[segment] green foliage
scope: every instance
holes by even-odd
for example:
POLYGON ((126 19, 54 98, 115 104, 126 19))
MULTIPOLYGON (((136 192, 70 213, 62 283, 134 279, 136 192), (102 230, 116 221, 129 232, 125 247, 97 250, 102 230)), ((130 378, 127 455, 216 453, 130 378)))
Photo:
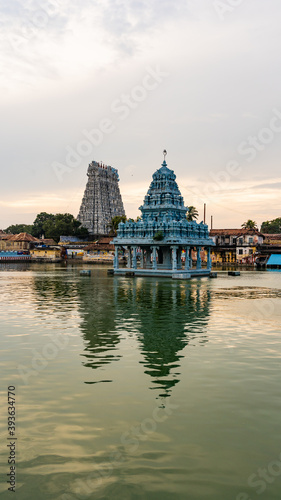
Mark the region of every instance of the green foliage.
POLYGON ((45 221, 42 226, 43 232, 46 238, 52 238, 57 241, 59 240, 61 235, 85 237, 88 236, 88 229, 80 227, 81 223, 74 218, 74 216, 68 213, 60 214, 52 215, 52 217, 48 217, 45 221))
POLYGON ((251 229, 256 230, 258 229, 257 224, 255 221, 249 219, 248 221, 244 222, 241 226, 242 228, 247 229, 251 229))
POLYGON ((141 217, 139 216, 138 215, 136 219, 130 218, 126 220, 129 222, 136 222, 141 221, 141 217))
POLYGON ((155 241, 159 241, 163 240, 164 236, 163 232, 161 231, 157 231, 159 232, 156 232, 153 238, 155 241))
POLYGON ((35 219, 33 225, 27 225, 19 224, 7 227, 6 231, 15 234, 22 232, 27 232, 38 238, 40 238, 43 234, 45 238, 51 238, 58 241, 62 235, 86 238, 89 234, 87 228, 81 227, 81 223, 72 215, 68 213, 62 214, 51 214, 44 212, 40 212, 35 219))
POLYGON ((32 234, 33 225, 19 224, 14 224, 16 225, 11 225, 7 228, 5 230, 6 233, 17 234, 26 232, 27 233, 32 234))
POLYGON ((261 228, 261 232, 272 234, 274 234, 281 233, 281 219, 280 217, 270 221, 266 221, 262 223, 261 228))
POLYGON ((186 216, 187 220, 188 221, 190 222, 197 219, 199 214, 198 213, 197 209, 193 206, 189 206, 188 209, 187 218, 186 216))
POLYGON ((126 216, 124 215, 120 216, 116 216, 112 218, 110 224, 108 225, 111 234, 116 235, 117 233, 118 226, 120 222, 126 222, 127 220, 126 216))
POLYGON ((43 233, 45 236, 45 230, 46 232, 45 225, 48 223, 54 223, 54 221, 55 215, 46 213, 47 212, 40 212, 36 217, 33 224, 32 235, 38 238, 42 236, 43 233))

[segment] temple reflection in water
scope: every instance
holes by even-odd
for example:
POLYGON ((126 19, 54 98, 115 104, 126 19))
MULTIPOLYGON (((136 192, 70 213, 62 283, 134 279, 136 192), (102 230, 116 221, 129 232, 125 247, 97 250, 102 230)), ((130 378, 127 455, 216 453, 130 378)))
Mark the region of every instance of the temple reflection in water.
POLYGON ((121 356, 118 350, 118 345, 126 331, 128 336, 133 335, 139 346, 145 373, 152 378, 151 389, 157 390, 159 397, 166 397, 170 395, 172 387, 180 381, 180 359, 187 354, 183 349, 190 343, 199 343, 203 345, 207 342, 206 329, 209 315, 210 295, 206 282, 198 280, 187 283, 174 282, 140 278, 136 279, 119 278, 103 279, 102 288, 99 280, 91 280, 91 294, 83 282, 79 285, 80 297, 81 328, 85 345, 83 365, 94 369, 103 368, 106 377, 106 365, 120 360, 121 356))
POLYGON ((156 397, 168 397, 173 387, 180 381, 181 371, 181 359, 188 356, 187 345, 204 345, 208 340, 206 335, 211 299, 208 281, 200 279, 187 282, 171 281, 167 279, 143 278, 108 277, 105 269, 97 269, 89 279, 82 278, 65 269, 56 274, 42 273, 33 279, 33 289, 35 293, 36 308, 42 317, 51 314, 60 321, 68 322, 68 333, 78 327, 82 334, 83 344, 81 355, 83 367, 95 369, 95 378, 85 377, 84 383, 112 382, 117 373, 111 369, 117 361, 125 362, 122 358, 125 352, 121 342, 133 341, 133 371, 141 363, 144 373, 151 377, 150 388, 156 390, 156 397))

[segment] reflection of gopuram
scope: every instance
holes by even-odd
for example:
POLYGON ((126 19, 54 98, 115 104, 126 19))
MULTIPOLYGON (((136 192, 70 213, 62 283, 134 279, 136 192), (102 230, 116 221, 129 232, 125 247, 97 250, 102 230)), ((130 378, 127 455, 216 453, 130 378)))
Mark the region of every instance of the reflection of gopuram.
POLYGON ((211 269, 210 249, 214 244, 208 233, 208 226, 202 222, 199 224, 194 221, 187 221, 186 215, 188 210, 184 205, 184 201, 179 190, 174 172, 168 168, 165 160, 166 152, 164 150, 164 160, 161 167, 153 174, 153 178, 143 204, 140 208, 142 214, 141 219, 136 222, 129 221, 119 224, 117 236, 113 241, 115 246, 114 275, 123 275, 127 273, 138 276, 168 276, 181 279, 188 279, 193 276, 209 276, 211 269), (127 249, 128 257, 127 270, 119 267, 119 253, 123 248, 127 249), (207 251, 207 268, 202 267, 201 256, 202 248, 207 251), (197 254, 196 269, 192 266, 192 249, 196 249, 197 254), (141 260, 138 265, 137 258, 138 254, 141 260), (183 267, 182 262, 183 254, 185 262, 183 267))
MULTIPOLYGON (((116 349, 120 341, 120 334, 117 328, 115 311, 114 311, 112 282, 110 279, 100 280, 98 270, 95 273, 95 279, 88 282, 81 280, 77 289, 80 295, 80 311, 82 319, 81 328, 85 345, 85 349, 83 355, 86 358, 83 363, 85 367, 89 367, 94 369, 104 367, 112 362, 120 360, 120 354, 116 354, 116 349)), ((104 276, 103 271, 100 276, 104 276)))
POLYGON ((209 314, 210 293, 206 286, 206 282, 191 282, 187 287, 176 282, 172 285, 158 281, 129 281, 129 289, 125 283, 118 284, 118 292, 116 300, 116 306, 122 296, 126 295, 128 307, 127 316, 133 315, 138 331, 137 337, 140 343, 142 353, 144 360, 145 373, 152 377, 153 384, 151 388, 160 391, 159 396, 166 397, 170 395, 171 388, 179 382, 180 376, 178 369, 180 365, 179 361, 184 355, 182 351, 189 342, 194 341, 204 344, 207 340, 205 332, 209 314))

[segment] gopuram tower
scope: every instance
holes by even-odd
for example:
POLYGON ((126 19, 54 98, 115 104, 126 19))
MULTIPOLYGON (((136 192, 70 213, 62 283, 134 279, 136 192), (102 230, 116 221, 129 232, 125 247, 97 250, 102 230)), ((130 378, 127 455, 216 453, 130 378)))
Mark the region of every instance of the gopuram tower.
POLYGON ((87 174, 88 178, 79 213, 77 218, 81 223, 83 227, 87 228, 90 234, 96 236, 108 234, 110 230, 109 225, 113 217, 118 216, 125 215, 124 208, 119 188, 119 178, 117 169, 93 161, 89 165, 87 174))

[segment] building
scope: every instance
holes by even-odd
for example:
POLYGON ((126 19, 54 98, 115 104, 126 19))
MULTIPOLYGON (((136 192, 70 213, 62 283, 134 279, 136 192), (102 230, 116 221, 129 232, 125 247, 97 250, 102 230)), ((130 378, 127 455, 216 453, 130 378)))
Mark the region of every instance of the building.
POLYGON ((240 228, 242 229, 213 229, 210 231, 210 235, 215 245, 212 250, 211 256, 213 264, 233 263, 234 264, 254 264, 257 251, 263 243, 264 237, 258 230, 246 229, 240 228))
POLYGON ((153 178, 143 204, 140 208, 142 215, 138 222, 129 221, 119 224, 117 236, 113 241, 115 247, 114 274, 124 274, 128 273, 141 276, 151 275, 156 276, 169 276, 175 278, 188 278, 194 275, 199 276, 209 275, 211 268, 210 250, 214 243, 209 237, 208 228, 203 222, 199 224, 194 221, 188 223, 186 216, 188 210, 184 205, 184 201, 179 190, 174 172, 168 168, 165 160, 166 152, 164 152, 164 160, 161 167, 153 174, 153 178), (126 247, 128 255, 127 269, 119 268, 119 254, 126 247), (201 251, 204 247, 207 252, 207 268, 202 267, 201 251), (191 250, 196 249, 196 266, 193 268, 191 250), (140 266, 137 265, 137 252, 139 254, 140 266))
POLYGON ((65 256, 66 252, 64 248, 60 246, 55 245, 47 246, 43 245, 43 246, 34 247, 34 248, 30 250, 31 259, 32 261, 43 262, 60 262, 65 256))
POLYGON ((84 248, 84 252, 83 261, 91 263, 112 263, 114 259, 114 245, 111 243, 112 237, 103 237, 98 241, 94 243, 90 244, 84 248))
POLYGON ((263 233, 264 241, 264 245, 270 247, 270 248, 275 247, 281 251, 281 233, 273 234, 271 234, 263 233))
POLYGON ((256 259, 256 263, 258 267, 263 267, 267 266, 269 267, 274 266, 281 265, 281 233, 273 234, 268 234, 264 233, 263 235, 264 239, 262 247, 259 249, 259 253, 256 259))
POLYGON ((8 250, 12 247, 7 243, 13 235, 11 234, 7 234, 3 232, 1 232, 0 235, 0 251, 10 251, 8 250))
POLYGON ((28 252, 32 246, 40 241, 40 240, 27 233, 21 233, 14 235, 8 235, 3 236, 0 240, 0 251, 11 251, 28 252))
POLYGON ((88 168, 88 180, 77 219, 80 221, 83 227, 87 228, 90 234, 97 237, 101 235, 105 235, 109 234, 110 229, 109 225, 113 217, 125 215, 123 204, 119 188, 119 183, 118 171, 110 166, 106 166, 93 161, 88 168))

